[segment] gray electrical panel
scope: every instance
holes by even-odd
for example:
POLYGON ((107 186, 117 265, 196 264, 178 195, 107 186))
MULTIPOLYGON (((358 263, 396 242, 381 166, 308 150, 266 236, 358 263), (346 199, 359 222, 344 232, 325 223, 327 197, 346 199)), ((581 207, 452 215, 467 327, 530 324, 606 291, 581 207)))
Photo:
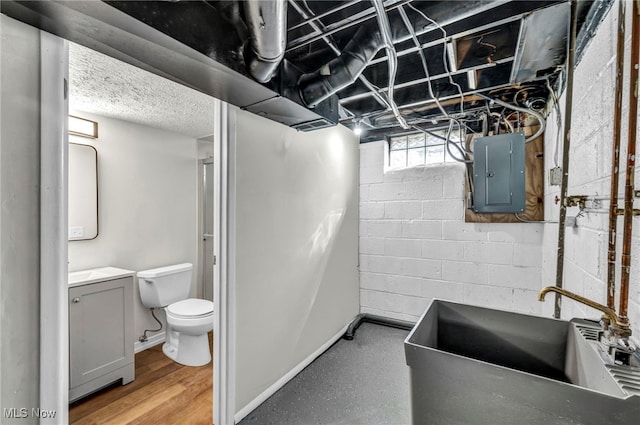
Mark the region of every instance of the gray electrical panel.
POLYGON ((473 170, 474 178, 474 195, 473 208, 476 213, 520 213, 525 211, 525 139, 524 134, 520 132, 479 138, 474 140, 474 159, 473 170))

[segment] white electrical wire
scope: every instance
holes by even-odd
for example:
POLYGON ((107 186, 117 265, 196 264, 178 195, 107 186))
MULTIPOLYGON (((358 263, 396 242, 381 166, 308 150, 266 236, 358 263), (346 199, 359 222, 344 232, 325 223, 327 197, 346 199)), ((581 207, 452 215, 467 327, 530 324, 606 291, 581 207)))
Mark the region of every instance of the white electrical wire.
POLYGON ((427 64, 424 54, 411 23, 408 18, 402 6, 397 9, 398 10, 403 20, 413 39, 414 43, 419 50, 418 51, 427 80, 427 83, 429 94, 436 103, 441 112, 445 117, 449 116, 448 114, 441 104, 438 98, 434 93, 430 75, 427 64))
POLYGON ((498 118, 497 122, 500 123, 500 121, 503 121, 505 125, 511 133, 515 133, 515 130, 512 123, 505 117, 503 115, 496 112, 492 112, 490 116, 496 117, 498 118))
POLYGON ((557 131, 555 143, 554 157, 553 158, 555 167, 558 167, 559 155, 559 144, 561 136, 562 126, 562 121, 561 110, 559 104, 559 100, 555 92, 551 86, 547 76, 546 81, 547 88, 550 92, 554 104, 554 108, 556 113, 556 121, 557 131))
POLYGON ((388 102, 398 122, 403 129, 408 129, 409 126, 399 110, 394 100, 393 96, 395 81, 397 70, 397 56, 391 35, 391 30, 389 21, 382 0, 372 0, 375 9, 377 13, 377 18, 381 33, 385 44, 385 48, 387 52, 387 58, 389 70, 389 79, 387 91, 388 102))
POLYGON ((525 140, 525 143, 529 143, 539 137, 544 131, 546 127, 546 122, 543 116, 539 113, 531 109, 519 107, 508 103, 503 101, 499 99, 494 99, 480 93, 478 93, 478 97, 479 96, 489 101, 510 109, 521 112, 527 113, 534 116, 539 122, 539 127, 537 132, 525 140))
POLYGON ((470 164, 474 162, 473 160, 466 159, 466 154, 464 150, 457 144, 452 142, 450 138, 453 127, 454 122, 458 123, 460 133, 459 137, 462 143, 462 128, 460 123, 454 119, 450 119, 449 125, 446 137, 445 147, 449 156, 457 162, 461 162, 466 164, 470 164), (452 144, 456 147, 461 154, 462 154, 463 158, 461 159, 452 154, 450 147, 452 144))
MULTIPOLYGON (((430 22, 443 32, 443 62, 450 84, 451 84, 457 87, 461 99, 460 104, 460 113, 463 114, 464 112, 464 97, 462 89, 460 85, 453 80, 453 77, 448 65, 448 60, 446 50, 446 46, 448 35, 445 29, 438 23, 434 20, 429 17, 410 3, 408 3, 407 6, 422 16, 426 20, 430 22)), ((417 47, 420 47, 419 43, 417 47)), ((422 51, 421 47, 419 51, 422 51)))
POLYGON ((465 153, 455 142, 454 145, 464 158, 462 160, 451 153, 450 146, 451 142, 450 138, 454 121, 458 124, 460 133, 462 134, 462 126, 460 122, 450 117, 441 104, 438 98, 434 93, 426 59, 423 52, 412 25, 402 6, 399 6, 398 10, 407 28, 413 39, 414 43, 419 50, 418 51, 427 80, 427 84, 430 96, 432 97, 443 115, 449 119, 449 128, 444 139, 445 141, 445 147, 450 157, 459 162, 468 163, 473 162, 465 159, 465 153))

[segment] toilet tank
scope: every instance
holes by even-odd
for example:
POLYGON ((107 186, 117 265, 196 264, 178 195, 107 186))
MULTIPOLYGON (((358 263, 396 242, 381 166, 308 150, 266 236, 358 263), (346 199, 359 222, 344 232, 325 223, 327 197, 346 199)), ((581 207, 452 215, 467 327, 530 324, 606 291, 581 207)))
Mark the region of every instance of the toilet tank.
POLYGON ((193 267, 191 263, 183 263, 181 264, 173 265, 141 271, 137 272, 139 290, 142 302, 147 308, 155 308, 164 307, 175 302, 189 298, 192 270, 193 267))

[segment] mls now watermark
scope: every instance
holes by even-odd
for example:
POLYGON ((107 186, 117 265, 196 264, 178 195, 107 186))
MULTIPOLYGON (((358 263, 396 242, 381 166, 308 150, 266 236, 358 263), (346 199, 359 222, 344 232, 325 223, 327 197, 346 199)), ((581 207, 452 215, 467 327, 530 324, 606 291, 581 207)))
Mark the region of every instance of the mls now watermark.
POLYGON ((18 419, 23 418, 47 418, 51 419, 56 417, 56 410, 48 410, 37 408, 3 408, 3 414, 4 418, 9 419, 13 419, 14 418, 18 419))

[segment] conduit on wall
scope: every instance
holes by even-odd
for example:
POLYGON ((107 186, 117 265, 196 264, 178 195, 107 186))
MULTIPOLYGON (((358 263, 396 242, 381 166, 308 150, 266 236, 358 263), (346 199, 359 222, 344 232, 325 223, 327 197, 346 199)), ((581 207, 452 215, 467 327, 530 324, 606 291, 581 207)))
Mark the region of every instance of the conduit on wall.
MULTIPOLYGON (((571 1, 570 25, 569 48, 567 65, 566 97, 564 139, 563 146, 562 171, 563 170, 561 183, 559 221, 557 252, 556 275, 556 287, 563 288, 564 253, 565 233, 566 211, 566 206, 564 201, 567 196, 568 184, 569 158, 572 117, 573 79, 575 63, 575 53, 577 26, 577 0, 571 1)), ((556 293, 555 298, 554 317, 559 320, 561 313, 561 295, 556 293)))

